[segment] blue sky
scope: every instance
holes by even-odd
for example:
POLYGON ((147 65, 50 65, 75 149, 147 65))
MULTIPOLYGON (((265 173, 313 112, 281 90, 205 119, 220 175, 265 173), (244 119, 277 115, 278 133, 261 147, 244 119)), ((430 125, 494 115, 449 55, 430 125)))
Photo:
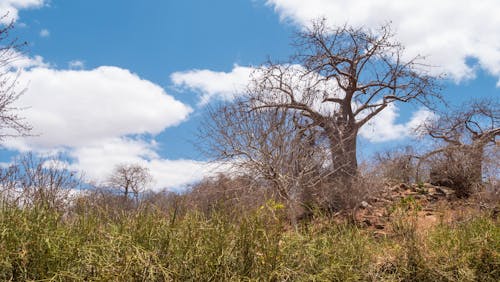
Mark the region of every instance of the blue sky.
MULTIPOLYGON (((285 59, 295 51, 289 46, 293 32, 304 27, 314 18, 325 17, 332 26, 347 22, 352 25, 373 27, 391 20, 400 40, 406 45, 409 56, 419 54, 426 55, 435 72, 447 74, 448 79, 443 81, 445 97, 454 104, 476 97, 491 97, 498 100, 500 69, 500 25, 495 12, 500 10, 500 2, 487 0, 481 2, 444 0, 437 4, 422 5, 421 1, 369 1, 313 0, 309 1, 287 0, 238 0, 130 1, 126 0, 88 1, 0 0, 0 12, 7 11, 16 24, 15 35, 29 42, 28 52, 18 64, 22 71, 20 83, 27 86, 27 92, 19 101, 19 106, 30 107, 23 113, 33 125, 37 136, 6 141, 0 155, 1 161, 7 162, 20 152, 29 151, 45 154, 59 152, 69 156, 71 168, 85 170, 88 178, 102 182, 115 164, 130 162, 140 163, 150 168, 156 180, 155 188, 178 188, 209 174, 213 169, 195 147, 197 130, 206 104, 229 100, 241 91, 252 69, 269 58, 285 59)), ((361 134, 362 155, 368 155, 374 151, 411 142, 410 126, 427 115, 418 105, 401 105, 388 110, 372 127, 361 134)))

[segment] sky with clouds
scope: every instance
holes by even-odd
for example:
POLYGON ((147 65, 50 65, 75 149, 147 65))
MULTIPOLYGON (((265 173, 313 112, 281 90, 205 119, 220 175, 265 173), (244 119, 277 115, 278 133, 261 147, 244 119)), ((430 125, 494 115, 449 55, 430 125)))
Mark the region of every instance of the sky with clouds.
MULTIPOLYGON (((500 10, 500 0, 435 0, 379 0, 225 0, 143 1, 119 0, 98 1, 28 0, 0 0, 0 13, 8 15, 0 20, 0 24, 15 21, 14 36, 29 43, 28 51, 13 64, 22 70, 19 79, 19 90, 26 88, 26 92, 17 102, 19 107, 26 108, 22 113, 33 127, 33 136, 6 140, 0 153, 0 161, 5 163, 21 152, 31 151, 43 154, 61 153, 68 157, 72 168, 85 171, 86 178, 99 182, 105 179, 115 165, 122 163, 138 163, 149 168, 154 176, 154 188, 179 189, 223 168, 209 163, 197 149, 197 132, 207 104, 230 101, 243 93, 254 68, 269 58, 284 60, 295 51, 290 45, 292 33, 305 27, 313 20, 323 16, 331 26, 347 24, 357 27, 376 28, 390 21, 399 41, 405 45, 407 58, 423 55, 435 74, 445 74, 443 94, 452 103, 457 104, 473 97, 500 97, 500 18, 495 13, 500 10)), ((414 127, 434 114, 416 105, 392 105, 360 131, 362 154, 409 142, 414 127)))

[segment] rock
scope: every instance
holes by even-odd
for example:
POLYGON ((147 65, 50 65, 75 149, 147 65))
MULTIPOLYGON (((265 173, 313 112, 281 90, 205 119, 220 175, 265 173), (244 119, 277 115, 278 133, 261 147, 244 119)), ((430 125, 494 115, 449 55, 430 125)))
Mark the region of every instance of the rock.
POLYGON ((435 202, 439 200, 439 196, 436 194, 432 194, 434 195, 428 195, 427 200, 430 202, 435 202))
POLYGON ((423 187, 426 188, 434 188, 434 186, 432 184, 428 183, 423 183, 423 187))
POLYGON ((362 201, 360 205, 361 205, 362 208, 366 209, 372 207, 370 204, 365 201, 362 201))
POLYGON ((436 190, 437 191, 447 196, 450 196, 455 194, 455 191, 452 189, 451 189, 444 187, 437 187, 436 190))
POLYGON ((432 196, 437 194, 438 193, 436 187, 429 187, 427 191, 428 191, 428 194, 432 196))

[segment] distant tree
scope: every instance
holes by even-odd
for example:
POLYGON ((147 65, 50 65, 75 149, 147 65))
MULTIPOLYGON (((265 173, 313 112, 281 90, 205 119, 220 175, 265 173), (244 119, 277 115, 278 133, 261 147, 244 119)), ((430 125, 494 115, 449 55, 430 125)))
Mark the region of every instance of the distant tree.
POLYGON ((300 116, 304 127, 320 129, 328 141, 331 159, 330 168, 332 175, 342 183, 349 185, 350 180, 357 174, 357 137, 360 129, 392 103, 401 102, 419 101, 427 104, 438 96, 435 77, 425 74, 419 57, 408 60, 403 59, 403 46, 394 40, 389 26, 385 26, 375 32, 365 29, 358 29, 346 26, 334 29, 328 28, 324 20, 315 23, 308 29, 300 33, 294 43, 298 50, 288 63, 269 63, 261 67, 255 74, 249 90, 249 101, 254 109, 279 109, 292 113, 290 116, 300 116))
POLYGON ((120 164, 115 167, 113 171, 108 180, 108 184, 111 189, 115 189, 123 193, 125 199, 129 198, 131 193, 138 202, 138 197, 140 193, 144 191, 147 185, 151 183, 152 177, 150 173, 148 168, 142 166, 137 164, 120 164))
MULTIPOLYGON (((16 108, 14 105, 15 101, 23 94, 24 90, 19 90, 18 83, 19 71, 14 68, 13 63, 22 54, 22 50, 26 45, 26 43, 20 43, 15 39, 10 39, 10 33, 14 27, 12 21, 10 24, 4 25, 0 24, 0 141, 5 137, 25 135, 32 129, 18 113, 20 109, 16 108)), ((3 19, 8 15, 4 15, 0 18, 3 19)))
POLYGON ((80 176, 76 172, 69 169, 63 159, 59 157, 37 157, 30 153, 17 157, 12 164, 5 168, 0 168, 0 193, 3 197, 3 199, 22 207, 42 206, 61 210, 68 204, 71 192, 81 187, 82 182, 80 176))

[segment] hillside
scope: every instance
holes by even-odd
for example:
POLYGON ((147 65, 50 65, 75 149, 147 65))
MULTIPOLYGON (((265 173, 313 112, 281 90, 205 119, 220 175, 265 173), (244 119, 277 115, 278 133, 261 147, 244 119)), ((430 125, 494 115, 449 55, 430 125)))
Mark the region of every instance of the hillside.
POLYGON ((498 207, 489 206, 476 199, 456 199, 451 189, 428 185, 391 185, 378 195, 370 198, 355 214, 356 222, 349 222, 343 214, 328 215, 319 213, 295 226, 290 225, 283 204, 271 200, 243 214, 229 209, 214 209, 207 214, 188 207, 177 201, 167 204, 145 202, 135 207, 114 206, 112 201, 99 202, 95 195, 82 196, 61 210, 38 205, 22 208, 11 206, 4 200, 0 214, 0 280, 9 281, 263 281, 498 281, 500 277, 500 225, 497 217, 498 207))

